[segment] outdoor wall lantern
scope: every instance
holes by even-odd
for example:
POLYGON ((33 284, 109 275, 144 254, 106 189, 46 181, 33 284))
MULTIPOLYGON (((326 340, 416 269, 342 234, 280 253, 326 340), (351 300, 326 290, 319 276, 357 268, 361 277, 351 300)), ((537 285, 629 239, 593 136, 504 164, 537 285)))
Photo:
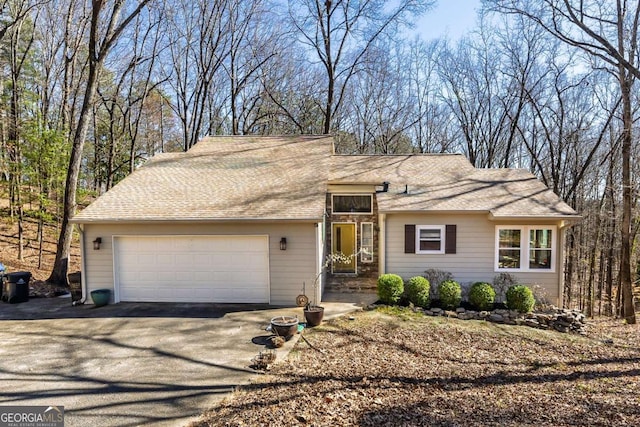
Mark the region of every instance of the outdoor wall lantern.
POLYGON ((93 242, 93 249, 95 250, 99 250, 101 245, 102 241, 101 237, 97 237, 93 242))
POLYGON ((284 237, 283 236, 280 240, 280 250, 286 250, 287 244, 287 239, 284 237))

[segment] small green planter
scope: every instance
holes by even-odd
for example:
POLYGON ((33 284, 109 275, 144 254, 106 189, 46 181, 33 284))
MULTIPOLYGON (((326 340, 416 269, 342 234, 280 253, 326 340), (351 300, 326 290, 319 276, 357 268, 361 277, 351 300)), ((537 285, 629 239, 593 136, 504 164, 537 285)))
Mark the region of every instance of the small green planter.
POLYGON ((111 289, 97 289, 90 292, 91 298, 95 306, 96 307, 106 306, 109 302, 111 294, 111 289))

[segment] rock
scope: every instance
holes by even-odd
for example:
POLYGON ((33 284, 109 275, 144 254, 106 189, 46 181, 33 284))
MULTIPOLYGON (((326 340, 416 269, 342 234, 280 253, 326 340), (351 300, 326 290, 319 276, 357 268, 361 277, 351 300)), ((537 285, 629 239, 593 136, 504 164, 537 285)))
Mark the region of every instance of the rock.
POLYGON ((504 321, 504 317, 502 315, 495 312, 492 314, 490 314, 488 319, 493 322, 500 323, 501 323, 504 321))
POLYGON ((467 310, 462 307, 458 307, 457 309, 456 307, 456 313, 465 313, 466 311, 467 310))
POLYGON ((526 326, 537 328, 540 327, 540 323, 536 320, 531 318, 526 318, 528 319, 524 319, 523 324, 526 326))
POLYGON ((462 313, 458 313, 458 319, 465 320, 469 320, 473 319, 473 316, 469 314, 471 313, 465 312, 460 312, 462 313))
POLYGON ((440 315, 440 314, 444 311, 440 308, 435 307, 430 309, 434 314, 440 315))
POLYGON ((559 332, 565 333, 569 331, 569 328, 558 323, 555 323, 553 326, 554 329, 559 332))

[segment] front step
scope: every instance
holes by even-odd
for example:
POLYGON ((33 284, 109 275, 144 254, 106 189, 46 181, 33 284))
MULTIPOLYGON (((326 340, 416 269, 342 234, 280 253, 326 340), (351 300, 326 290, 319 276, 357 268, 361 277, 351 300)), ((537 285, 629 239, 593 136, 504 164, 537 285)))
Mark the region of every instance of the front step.
POLYGON ((335 276, 327 278, 325 289, 325 292, 338 293, 354 293, 358 292, 363 293, 376 293, 377 289, 377 279, 371 278, 351 276, 335 276))

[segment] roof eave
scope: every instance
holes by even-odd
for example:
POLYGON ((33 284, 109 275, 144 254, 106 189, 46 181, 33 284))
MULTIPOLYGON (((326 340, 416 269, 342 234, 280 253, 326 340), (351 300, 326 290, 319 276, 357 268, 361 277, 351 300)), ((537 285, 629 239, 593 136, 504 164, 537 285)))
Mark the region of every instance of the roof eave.
POLYGON ((578 214, 559 214, 537 215, 524 214, 520 215, 518 214, 504 215, 496 214, 492 212, 489 212, 489 218, 491 221, 508 220, 524 220, 522 221, 531 220, 560 220, 574 222, 579 222, 583 217, 578 214))
POLYGON ((434 209, 424 210, 416 209, 412 210, 396 209, 379 209, 379 213, 386 214, 402 213, 403 214, 488 214, 489 220, 493 221, 508 220, 520 220, 525 221, 530 220, 534 220, 538 221, 543 220, 562 220, 577 223, 582 219, 582 216, 577 214, 573 215, 569 214, 531 215, 527 214, 519 215, 497 215, 490 211, 486 210, 463 209, 459 210, 453 210, 449 209, 443 210, 434 209))
POLYGON ((170 218, 107 218, 85 219, 81 218, 77 219, 71 219, 69 223, 76 224, 130 224, 153 223, 182 223, 186 222, 195 223, 217 223, 222 222, 226 223, 233 222, 321 222, 323 218, 322 215, 318 217, 284 218, 256 217, 256 218, 170 218))

